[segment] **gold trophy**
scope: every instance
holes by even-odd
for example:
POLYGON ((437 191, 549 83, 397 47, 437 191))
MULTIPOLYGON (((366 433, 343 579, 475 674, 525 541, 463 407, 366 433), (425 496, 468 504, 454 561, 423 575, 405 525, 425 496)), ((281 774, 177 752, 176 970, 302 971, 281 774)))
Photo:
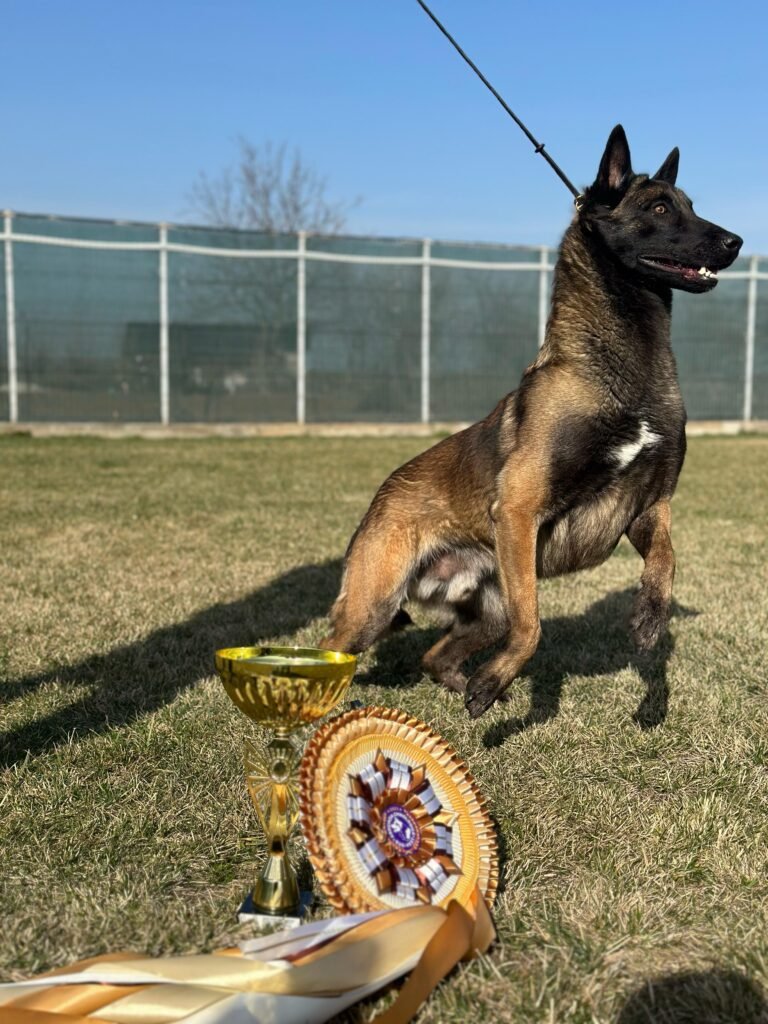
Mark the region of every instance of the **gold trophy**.
POLYGON ((319 649, 276 646, 222 648, 215 655, 216 669, 230 698, 242 712, 274 733, 263 756, 249 739, 245 746, 245 768, 248 791, 267 839, 267 861, 240 913, 291 916, 299 912, 300 896, 296 875, 287 855, 288 842, 298 817, 296 773, 301 754, 291 737, 292 732, 321 718, 330 712, 344 696, 355 671, 356 659, 353 655, 319 649))

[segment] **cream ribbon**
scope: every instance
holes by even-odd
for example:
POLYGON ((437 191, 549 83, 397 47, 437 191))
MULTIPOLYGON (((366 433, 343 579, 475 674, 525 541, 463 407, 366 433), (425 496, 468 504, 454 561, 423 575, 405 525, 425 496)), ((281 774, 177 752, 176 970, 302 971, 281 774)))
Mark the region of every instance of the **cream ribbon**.
POLYGON ((115 954, 80 962, 67 969, 20 983, 0 986, 0 1018, 4 1024, 183 1024, 287 1024, 324 1021, 411 970, 411 975, 392 1007, 375 1019, 381 1024, 406 1024, 442 978, 463 958, 487 949, 495 935, 488 910, 477 889, 467 909, 453 900, 446 910, 432 906, 421 906, 311 924, 282 934, 244 944, 244 949, 224 950, 211 954, 163 958, 137 958, 127 954, 115 954))

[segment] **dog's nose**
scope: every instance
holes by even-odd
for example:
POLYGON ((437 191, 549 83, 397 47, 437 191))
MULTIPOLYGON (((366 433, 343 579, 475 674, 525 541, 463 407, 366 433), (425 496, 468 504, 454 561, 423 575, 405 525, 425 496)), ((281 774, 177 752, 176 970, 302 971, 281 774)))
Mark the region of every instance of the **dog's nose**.
POLYGON ((726 234, 722 237, 721 242, 722 246, 730 253, 737 253, 740 249, 743 243, 743 239, 737 235, 726 234))

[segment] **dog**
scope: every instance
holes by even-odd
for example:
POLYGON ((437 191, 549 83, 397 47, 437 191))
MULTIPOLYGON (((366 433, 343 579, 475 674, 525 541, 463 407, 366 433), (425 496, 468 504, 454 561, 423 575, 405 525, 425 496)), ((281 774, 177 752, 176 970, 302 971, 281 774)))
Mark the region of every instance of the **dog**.
POLYGON ((412 621, 402 605, 413 600, 440 611, 450 628, 423 657, 423 668, 447 689, 463 693, 470 717, 478 718, 504 693, 537 648, 541 636, 536 580, 594 567, 609 558, 624 533, 645 561, 629 625, 638 649, 652 650, 667 627, 675 569, 670 504, 686 453, 685 412, 670 342, 672 289, 704 294, 717 286, 716 272, 733 264, 743 239, 697 216, 687 195, 675 187, 680 153, 675 147, 654 176, 633 173, 626 134, 619 124, 610 134, 594 183, 579 198, 574 218, 564 235, 554 273, 551 307, 543 346, 514 391, 503 398, 485 419, 435 445, 392 473, 379 490, 348 545, 339 596, 331 609, 326 648, 359 654, 388 632, 412 621), (461 668, 471 655, 503 642, 503 646, 468 679, 461 668))

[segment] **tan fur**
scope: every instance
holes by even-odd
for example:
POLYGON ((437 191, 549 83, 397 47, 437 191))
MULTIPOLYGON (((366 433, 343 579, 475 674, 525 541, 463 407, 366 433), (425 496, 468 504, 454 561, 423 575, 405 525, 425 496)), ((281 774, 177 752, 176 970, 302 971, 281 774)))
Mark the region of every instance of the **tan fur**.
MULTIPOLYGON (((549 481, 566 418, 590 419, 609 409, 618 398, 594 372, 585 340, 596 328, 624 331, 604 291, 591 282, 584 246, 566 236, 559 267, 570 288, 556 287, 545 345, 525 374, 520 389, 503 399, 484 421, 446 439, 394 472, 381 487, 351 542, 347 555, 341 591, 331 613, 331 629, 324 646, 361 652, 384 633, 405 599, 421 600, 439 610, 440 600, 462 612, 463 581, 476 581, 491 558, 499 570, 496 580, 478 589, 474 606, 468 598, 464 615, 451 612, 452 628, 423 657, 424 668, 450 689, 465 691, 468 682, 459 667, 471 655, 507 636, 507 648, 478 672, 476 680, 497 680, 500 692, 521 670, 540 640, 536 577, 557 575, 600 564, 610 554, 629 523, 643 510, 643 498, 633 474, 550 519, 554 495, 549 481), (576 281, 582 290, 579 303, 572 299, 576 281), (457 579, 453 591, 441 575, 457 579), (525 416, 517 407, 525 391, 525 416), (458 557, 456 551, 476 552, 458 557)), ((662 580, 668 551, 662 544, 660 528, 645 527, 637 535, 656 537, 645 580, 662 580)), ((671 352, 652 355, 665 371, 671 352)), ((664 325, 666 313, 661 309, 651 311, 664 325)))
MULTIPOLYGON (((659 246, 682 252, 690 230, 692 254, 706 249, 714 266, 728 266, 742 241, 693 215, 688 198, 673 187, 678 157, 674 150, 655 179, 632 174, 623 129, 611 133, 595 184, 563 239, 554 278, 545 343, 515 391, 503 398, 485 419, 434 446, 394 472, 382 485, 348 547, 341 592, 331 612, 331 629, 324 646, 360 652, 407 619, 401 607, 408 600, 424 602, 450 623, 450 630, 424 655, 424 667, 448 689, 467 692, 467 706, 473 717, 483 713, 506 689, 535 651, 540 637, 537 579, 595 566, 607 559, 625 532, 645 561, 640 585, 631 627, 638 647, 648 649, 659 640, 669 613, 674 573, 670 504, 685 453, 685 415, 670 343, 671 288, 649 275, 645 252, 656 267, 659 246), (467 679, 461 667, 470 656, 503 639, 505 648, 467 679), (656 223, 648 207, 657 201, 669 204, 671 215, 656 223), (671 216, 682 226, 667 231, 671 216)), ((680 273, 691 269, 683 251, 680 273)))

